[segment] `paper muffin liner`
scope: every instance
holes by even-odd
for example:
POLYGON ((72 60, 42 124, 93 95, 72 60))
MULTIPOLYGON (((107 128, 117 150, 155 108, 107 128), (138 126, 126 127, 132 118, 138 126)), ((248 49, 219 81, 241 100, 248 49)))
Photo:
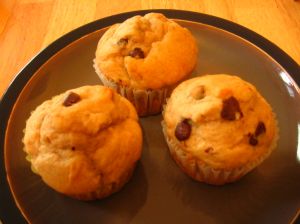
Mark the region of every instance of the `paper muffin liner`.
POLYGON ((77 199, 86 201, 98 199, 102 199, 107 197, 119 191, 123 188, 125 184, 129 182, 132 176, 136 166, 136 162, 127 172, 124 172, 118 180, 112 183, 102 183, 96 191, 73 195, 67 195, 69 196, 77 199))
MULTIPOLYGON (((101 184, 96 191, 78 194, 69 194, 65 192, 60 193, 65 194, 73 198, 86 201, 98 199, 101 199, 109 196, 121 190, 127 182, 129 182, 132 176, 135 169, 137 163, 136 163, 130 168, 129 168, 127 172, 123 172, 123 173, 119 179, 112 183, 101 183, 101 184)), ((31 164, 31 171, 37 175, 41 176, 31 163, 31 160, 30 156, 26 156, 26 160, 31 164)))
POLYGON ((173 88, 171 87, 163 88, 159 89, 151 90, 136 89, 129 86, 124 86, 120 85, 112 80, 108 79, 99 69, 96 64, 94 59, 94 67, 96 72, 104 85, 114 89, 121 95, 128 99, 132 103, 136 109, 139 116, 155 115, 161 112, 166 99, 170 94, 173 88))
POLYGON ((214 185, 221 185, 232 182, 236 181, 248 173, 264 161, 271 153, 276 147, 278 138, 278 127, 277 129, 277 133, 271 145, 267 151, 260 157, 255 160, 248 163, 240 167, 228 170, 222 169, 217 169, 208 165, 203 161, 196 157, 191 153, 186 151, 173 139, 168 136, 165 122, 162 121, 163 134, 164 134, 171 156, 184 173, 185 173, 193 179, 202 182, 214 185))

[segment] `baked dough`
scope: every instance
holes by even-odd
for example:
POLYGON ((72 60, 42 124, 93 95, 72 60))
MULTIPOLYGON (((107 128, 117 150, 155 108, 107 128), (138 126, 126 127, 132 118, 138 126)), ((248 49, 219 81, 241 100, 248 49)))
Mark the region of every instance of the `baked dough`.
POLYGON ((70 90, 44 102, 34 110, 26 123, 25 133, 23 141, 25 146, 24 149, 29 156, 33 168, 42 178, 44 182, 57 191, 75 198, 86 200, 105 197, 119 190, 130 178, 135 166, 141 155, 142 139, 142 135, 135 109, 129 101, 122 97, 113 90, 100 85, 98 86, 86 86, 70 90))

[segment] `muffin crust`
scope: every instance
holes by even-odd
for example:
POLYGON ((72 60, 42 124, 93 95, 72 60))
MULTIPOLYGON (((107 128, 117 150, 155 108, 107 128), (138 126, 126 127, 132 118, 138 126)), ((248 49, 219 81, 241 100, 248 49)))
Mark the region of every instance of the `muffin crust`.
POLYGON ((138 123, 138 118, 134 108, 131 103, 111 89, 101 86, 86 86, 71 90, 50 99, 46 101, 35 109, 26 123, 25 135, 23 141, 25 146, 24 149, 29 156, 33 168, 49 186, 53 188, 57 191, 73 197, 86 200, 105 197, 120 189, 129 179, 137 161, 141 154, 142 136, 140 127, 138 123))

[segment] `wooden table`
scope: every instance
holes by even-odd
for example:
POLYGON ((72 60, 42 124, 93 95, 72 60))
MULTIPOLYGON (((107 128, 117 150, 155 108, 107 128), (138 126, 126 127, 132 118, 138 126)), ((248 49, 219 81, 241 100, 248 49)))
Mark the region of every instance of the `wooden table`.
POLYGON ((97 19, 122 12, 145 9, 163 8, 189 10, 209 14, 230 20, 246 27, 262 35, 277 45, 285 51, 300 65, 300 1, 290 0, 177 0, 132 0, 128 1, 122 0, 0 0, 0 98, 4 92, 20 69, 28 63, 30 59, 42 49, 61 36, 75 28, 97 19))

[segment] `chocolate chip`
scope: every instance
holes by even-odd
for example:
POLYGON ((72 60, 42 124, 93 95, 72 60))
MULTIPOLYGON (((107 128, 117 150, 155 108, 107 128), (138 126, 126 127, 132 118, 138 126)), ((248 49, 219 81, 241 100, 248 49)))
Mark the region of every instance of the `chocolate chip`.
POLYGON ((232 121, 240 118, 243 117, 243 113, 242 113, 240 108, 239 103, 235 97, 231 96, 230 98, 223 100, 223 107, 221 112, 221 116, 223 119, 232 121))
POLYGON ((128 41, 128 39, 126 38, 121 38, 117 43, 118 46, 123 47, 127 45, 128 41))
POLYGON ((211 153, 214 149, 211 147, 209 147, 204 150, 206 154, 207 153, 211 153))
POLYGON ((71 106, 81 100, 80 96, 77 94, 73 92, 70 92, 68 96, 65 99, 63 103, 63 105, 67 107, 71 106))
POLYGON ((175 134, 176 138, 180 141, 183 141, 189 138, 191 131, 191 127, 189 123, 189 120, 188 119, 184 119, 184 120, 178 123, 175 130, 175 134))
POLYGON ((144 53, 141 48, 134 48, 133 50, 129 52, 129 56, 136 58, 144 58, 145 57, 144 53))
POLYGON ((205 97, 205 87, 201 85, 200 86, 196 86, 191 92, 191 95, 194 99, 199 100, 205 97))
POLYGON ((266 132, 266 128, 264 123, 260 121, 257 126, 255 131, 255 135, 256 137, 266 132))
POLYGON ((71 149, 73 151, 75 151, 76 147, 75 149, 75 146, 72 146, 71 149))
POLYGON ((252 134, 247 135, 249 136, 249 144, 253 146, 255 146, 259 143, 258 142, 257 138, 252 134))

